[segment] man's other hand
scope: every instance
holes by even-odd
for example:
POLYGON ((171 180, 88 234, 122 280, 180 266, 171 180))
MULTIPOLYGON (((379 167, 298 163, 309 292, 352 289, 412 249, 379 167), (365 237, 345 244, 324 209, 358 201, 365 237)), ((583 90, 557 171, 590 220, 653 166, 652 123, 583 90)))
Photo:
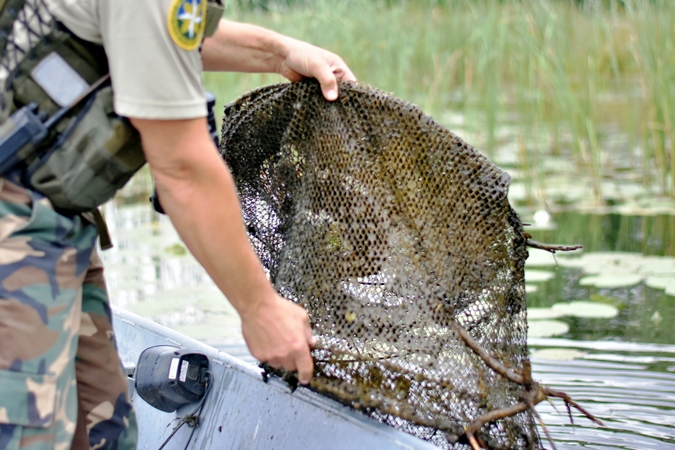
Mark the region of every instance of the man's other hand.
POLYGON ((227 71, 261 73, 277 73, 294 82, 307 78, 316 78, 320 83, 324 97, 331 102, 338 98, 338 81, 356 81, 356 77, 340 57, 331 52, 302 41, 253 25, 234 22, 221 19, 218 29, 214 35, 205 39, 201 52, 204 71, 227 71))
POLYGON ((356 81, 356 78, 344 61, 337 55, 326 50, 298 40, 289 38, 286 42, 286 58, 281 62, 278 73, 293 82, 302 80, 304 78, 316 78, 320 83, 323 95, 327 100, 332 101, 336 100, 338 96, 337 81, 356 81))
POLYGON ((289 301, 278 295, 274 295, 266 300, 258 302, 255 307, 241 315, 242 321, 242 331, 248 347, 254 357, 276 368, 282 368, 288 371, 297 371, 299 382, 307 385, 313 376, 313 363, 310 353, 310 347, 314 345, 315 341, 305 309, 289 301))

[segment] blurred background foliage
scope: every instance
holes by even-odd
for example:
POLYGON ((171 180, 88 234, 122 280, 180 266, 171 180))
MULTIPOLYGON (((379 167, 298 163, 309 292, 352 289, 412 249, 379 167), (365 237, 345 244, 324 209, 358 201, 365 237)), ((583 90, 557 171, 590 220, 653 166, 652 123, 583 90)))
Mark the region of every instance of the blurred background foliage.
MULTIPOLYGON (((225 18, 258 24, 337 52, 348 63, 361 82, 368 83, 418 105, 451 130, 464 130, 466 139, 494 159, 508 146, 516 169, 526 182, 525 203, 542 203, 547 184, 546 160, 558 161, 590 180, 590 196, 598 206, 613 201, 607 191, 605 179, 620 179, 641 184, 654 197, 675 198, 675 162, 674 151, 675 102, 675 0, 231 0, 225 18)), ((206 87, 216 92, 222 105, 258 86, 284 80, 275 75, 206 74, 206 87)))

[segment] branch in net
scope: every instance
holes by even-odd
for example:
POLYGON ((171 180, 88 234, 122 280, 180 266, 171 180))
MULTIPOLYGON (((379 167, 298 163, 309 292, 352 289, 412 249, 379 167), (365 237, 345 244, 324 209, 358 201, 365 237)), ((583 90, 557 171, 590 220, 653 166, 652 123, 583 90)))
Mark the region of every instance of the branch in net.
POLYGON ((523 385, 532 380, 526 380, 522 375, 515 372, 503 365, 501 362, 494 358, 477 342, 473 338, 462 326, 455 322, 454 327, 456 331, 469 348, 471 348, 488 366, 501 375, 515 383, 523 385))
MULTIPOLYGON (((575 408, 596 424, 604 426, 602 422, 563 392, 544 387, 532 381, 529 371, 523 375, 517 373, 503 365, 500 361, 494 358, 460 325, 455 322, 454 327, 461 339, 493 370, 513 382, 527 387, 528 393, 526 401, 518 403, 507 408, 497 409, 482 415, 473 421, 466 427, 465 434, 474 450, 479 450, 483 447, 475 435, 486 423, 513 416, 530 408, 541 421, 533 406, 550 397, 562 398, 569 411, 570 405, 575 408)), ((545 426, 541 423, 553 448, 555 447, 545 426)))
POLYGON ((465 434, 473 449, 474 450, 479 450, 484 447, 479 444, 475 434, 477 432, 486 424, 493 421, 510 417, 527 410, 529 407, 526 402, 521 402, 506 408, 493 410, 477 418, 468 425, 465 430, 465 434))
POLYGON ((555 390, 548 388, 544 388, 544 393, 549 396, 560 398, 564 401, 569 409, 569 404, 583 414, 590 420, 599 425, 605 427, 604 423, 593 415, 580 405, 569 397, 569 395, 563 392, 555 390))
POLYGON ((561 252, 568 252, 584 248, 583 245, 574 245, 568 246, 562 245, 546 244, 529 239, 525 242, 528 247, 539 249, 552 253, 561 252))

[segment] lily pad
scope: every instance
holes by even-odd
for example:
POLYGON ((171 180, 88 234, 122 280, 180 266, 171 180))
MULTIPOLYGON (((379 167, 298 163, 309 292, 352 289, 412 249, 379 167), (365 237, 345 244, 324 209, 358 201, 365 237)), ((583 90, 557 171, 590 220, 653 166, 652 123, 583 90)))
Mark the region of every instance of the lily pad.
POLYGON ((553 272, 537 270, 525 270, 525 278, 526 282, 544 282, 549 280, 555 277, 555 273, 553 272))
POLYGON ((534 338, 549 337, 563 335, 569 331, 569 325, 564 322, 557 320, 534 320, 529 323, 528 332, 528 336, 534 338))
POLYGON ((620 288, 633 286, 639 284, 644 278, 643 276, 638 274, 618 273, 601 273, 601 274, 584 277, 578 282, 582 286, 594 286, 600 288, 620 288))
POLYGON ((578 350, 573 349, 559 348, 550 348, 548 349, 543 349, 534 351, 531 355, 531 357, 549 360, 558 361, 568 361, 581 358, 587 354, 578 350))
POLYGON ((642 255, 638 253, 620 252, 597 252, 584 254, 579 258, 559 258, 559 264, 564 267, 569 267, 582 268, 586 273, 593 274, 597 274, 607 272, 625 272, 634 273, 638 271, 643 261, 642 255))
POLYGON ((655 289, 665 289, 671 286, 675 286, 675 275, 673 276, 650 276, 645 280, 645 284, 649 287, 655 289))
POLYGON ((653 264, 655 265, 644 266, 639 269, 640 273, 645 275, 666 276, 671 276, 675 278, 675 265, 665 264, 659 264, 661 265, 653 264))
POLYGON ((562 311, 555 310, 551 308, 529 307, 527 309, 527 316, 528 320, 547 319, 554 319, 562 317, 565 315, 562 311))
POLYGON ((612 318, 618 316, 618 309, 614 306, 607 304, 597 302, 583 301, 573 301, 568 303, 557 303, 552 306, 553 310, 559 311, 565 315, 570 316, 586 318, 612 318))
POLYGON ((537 267, 556 266, 556 260, 553 254, 547 251, 542 250, 538 249, 528 249, 529 256, 526 261, 526 267, 537 267))
POLYGON ((537 292, 539 286, 527 284, 526 283, 525 288, 526 293, 532 293, 537 292))

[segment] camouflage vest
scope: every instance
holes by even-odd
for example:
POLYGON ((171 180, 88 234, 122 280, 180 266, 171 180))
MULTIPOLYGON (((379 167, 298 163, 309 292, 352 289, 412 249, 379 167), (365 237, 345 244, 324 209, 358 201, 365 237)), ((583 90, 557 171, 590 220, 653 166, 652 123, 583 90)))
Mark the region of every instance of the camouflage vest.
MULTIPOLYGON (((113 93, 109 82, 107 58, 102 46, 80 39, 53 18, 42 0, 0 0, 0 135, 4 136, 3 127, 11 126, 12 122, 7 119, 13 111, 31 103, 36 103, 41 113, 50 116, 69 104, 76 104, 56 125, 45 143, 21 156, 24 182, 49 198, 56 209, 75 212, 91 211, 112 197, 145 162, 139 135, 126 119, 119 116, 113 111, 113 93), (86 95, 85 100, 76 100, 86 95)), ((206 35, 214 34, 224 9, 220 0, 209 0, 206 21, 206 35)))

